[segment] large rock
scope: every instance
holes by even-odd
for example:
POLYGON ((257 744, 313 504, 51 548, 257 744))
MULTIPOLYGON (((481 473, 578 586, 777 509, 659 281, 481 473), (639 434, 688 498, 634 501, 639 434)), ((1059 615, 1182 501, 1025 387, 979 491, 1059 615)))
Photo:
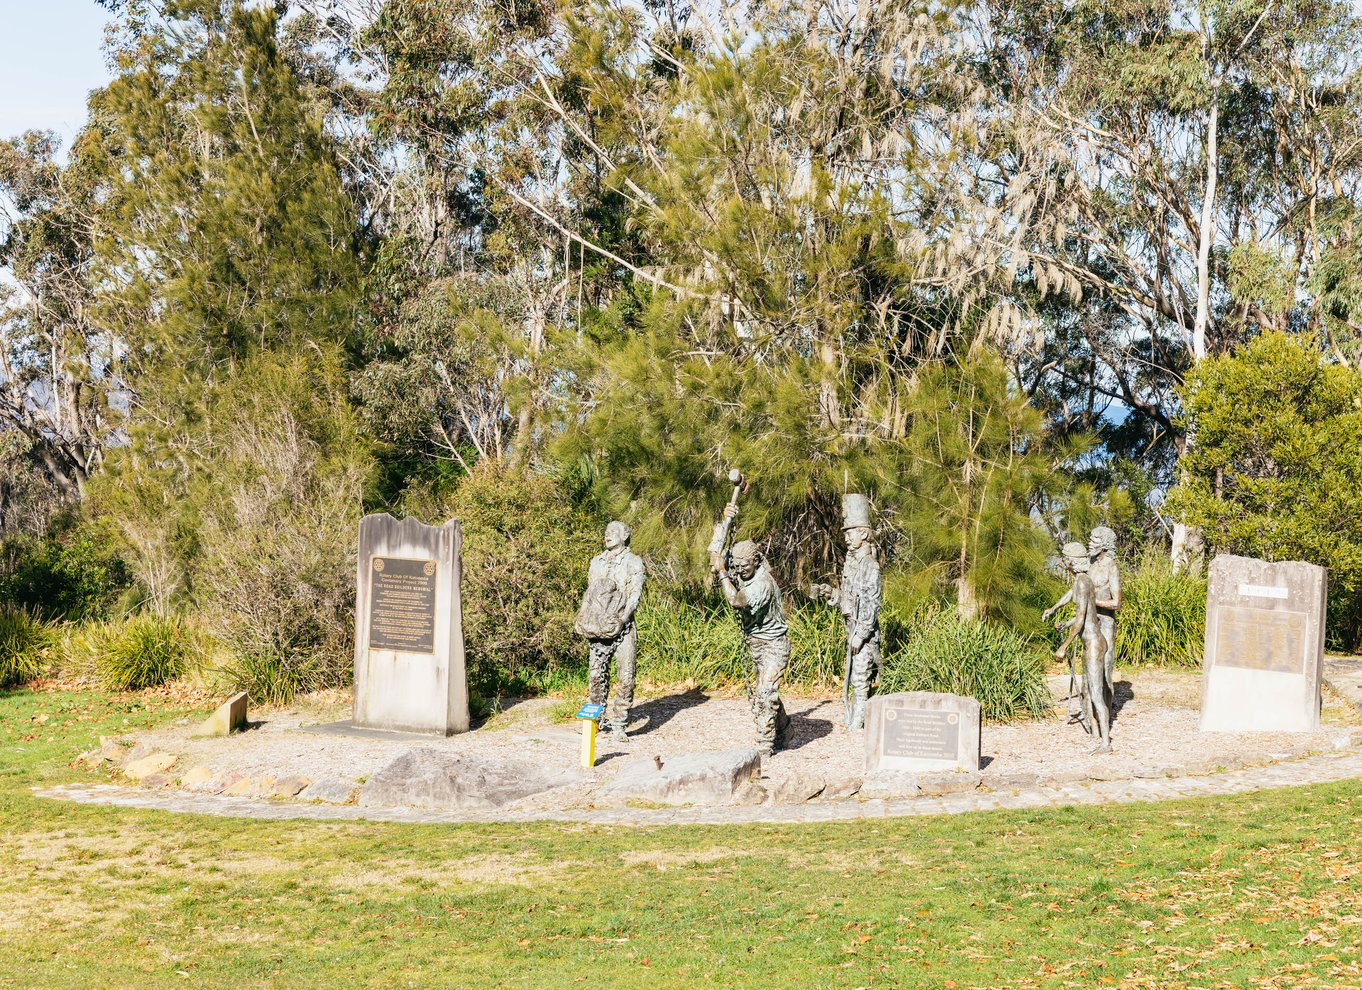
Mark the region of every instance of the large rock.
POLYGON ((174 754, 163 752, 157 752, 131 761, 124 766, 123 773, 134 781, 140 781, 153 775, 169 771, 177 761, 178 757, 174 754))
POLYGON ((585 779, 586 775, 580 770, 547 767, 541 763, 518 760, 492 760, 472 754, 453 754, 426 747, 406 751, 369 778, 360 789, 357 802, 362 806, 407 806, 432 808, 487 809, 497 808, 541 792, 585 779))
POLYGON ((761 759, 759 751, 752 748, 705 753, 684 754, 660 758, 655 757, 627 764, 612 781, 601 788, 598 794, 598 802, 609 805, 621 805, 634 801, 668 805, 730 803, 743 783, 760 775, 761 759))

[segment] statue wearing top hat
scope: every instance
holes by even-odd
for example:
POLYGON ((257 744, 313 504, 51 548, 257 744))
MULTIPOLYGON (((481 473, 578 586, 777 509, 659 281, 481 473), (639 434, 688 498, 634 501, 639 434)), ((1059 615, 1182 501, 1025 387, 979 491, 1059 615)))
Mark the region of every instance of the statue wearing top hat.
POLYGON ((848 494, 843 497, 843 529, 847 550, 840 587, 816 585, 813 590, 814 597, 825 597, 837 604, 845 620, 847 643, 844 689, 845 726, 850 729, 863 728, 867 703, 875 684, 881 661, 879 627, 879 614, 881 603, 881 576, 870 518, 870 500, 863 494, 848 494))

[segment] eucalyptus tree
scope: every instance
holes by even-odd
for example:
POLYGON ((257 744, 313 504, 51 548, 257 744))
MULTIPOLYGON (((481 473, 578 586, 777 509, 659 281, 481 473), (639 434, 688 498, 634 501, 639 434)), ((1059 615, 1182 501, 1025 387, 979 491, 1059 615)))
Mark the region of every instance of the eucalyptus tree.
POLYGON ((32 132, 0 143, 0 368, 0 433, 3 437, 4 480, 0 482, 0 532, 4 532, 21 503, 29 506, 26 528, 39 528, 47 512, 41 508, 79 500, 122 422, 122 351, 116 339, 104 330, 94 315, 94 234, 100 209, 98 176, 77 145, 67 165, 58 162, 58 143, 51 133, 32 132))
MULTIPOLYGON (((981 168, 996 170, 1019 258, 1042 293, 1057 280, 1076 280, 1086 298, 1080 307, 1058 315, 1060 349, 1067 355, 1086 352, 1092 371, 1078 375, 1148 424, 1134 431, 1183 451, 1187 438, 1180 423, 1176 387, 1195 360, 1231 349, 1265 328, 1309 330, 1346 359, 1355 322, 1345 261, 1350 252, 1362 147, 1355 81, 1362 52, 1362 32, 1351 4, 1280 0, 1217 0, 1213 2, 1017 3, 983 3, 973 10, 981 77, 997 104, 996 140, 982 145, 981 168)), ((1043 365, 1059 376, 1074 372, 1071 361, 1043 365)))

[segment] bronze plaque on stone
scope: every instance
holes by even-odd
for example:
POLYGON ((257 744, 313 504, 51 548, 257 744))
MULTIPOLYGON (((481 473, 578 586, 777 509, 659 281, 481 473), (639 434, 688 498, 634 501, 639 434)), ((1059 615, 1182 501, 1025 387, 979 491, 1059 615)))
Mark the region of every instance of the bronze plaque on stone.
POLYGON ((1305 634, 1307 614, 1295 611, 1262 609, 1238 606, 1221 605, 1216 608, 1215 666, 1296 674, 1303 673, 1305 659, 1305 634))
POLYGON ((959 712, 895 707, 885 709, 883 717, 882 754, 886 757, 893 757, 955 761, 959 754, 959 712))
POLYGON ((431 560, 375 556, 371 558, 370 577, 369 648, 407 653, 435 654, 435 628, 437 564, 431 560))

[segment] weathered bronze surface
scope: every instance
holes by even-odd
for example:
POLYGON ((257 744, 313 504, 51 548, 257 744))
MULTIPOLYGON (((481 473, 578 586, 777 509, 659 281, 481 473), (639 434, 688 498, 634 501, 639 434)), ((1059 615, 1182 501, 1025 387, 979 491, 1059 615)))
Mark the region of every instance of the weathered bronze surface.
POLYGON ((370 580, 369 648, 419 654, 435 654, 435 595, 437 564, 430 560, 375 556, 371 559, 370 580))
POLYGON ((953 712, 906 708, 889 708, 884 713, 882 745, 882 754, 887 757, 956 760, 959 754, 959 713, 953 712))
POLYGON ((1216 625, 1214 662, 1216 666, 1299 674, 1303 672, 1305 659, 1305 631, 1308 617, 1305 613, 1296 611, 1260 609, 1240 606, 1220 605, 1214 608, 1216 625))

